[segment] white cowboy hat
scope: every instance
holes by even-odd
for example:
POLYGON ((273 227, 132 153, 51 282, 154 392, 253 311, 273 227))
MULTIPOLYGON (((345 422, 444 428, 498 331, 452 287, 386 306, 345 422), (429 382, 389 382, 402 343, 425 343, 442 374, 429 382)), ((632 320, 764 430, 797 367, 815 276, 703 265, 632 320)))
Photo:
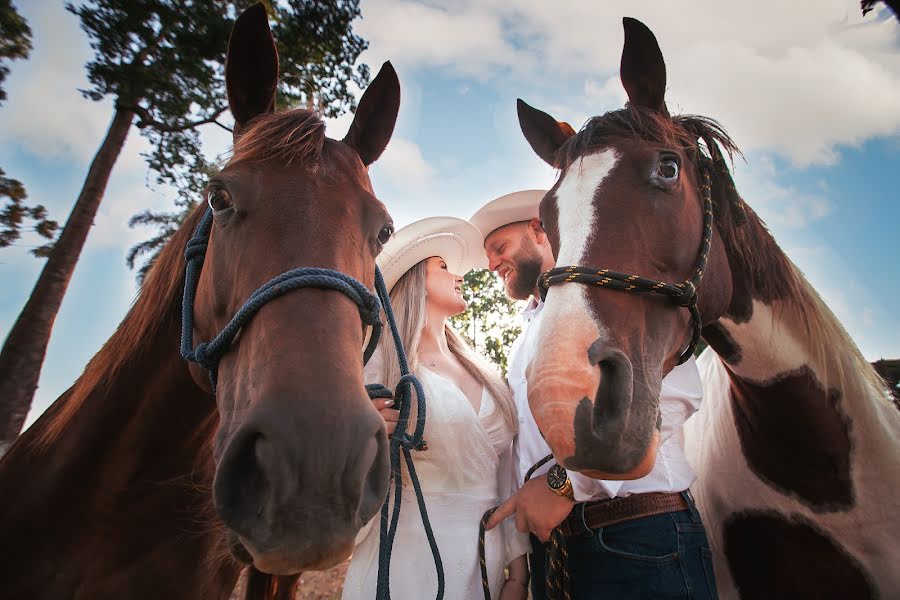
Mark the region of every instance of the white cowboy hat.
POLYGON ((388 292, 406 272, 421 261, 437 255, 446 262, 448 270, 453 274, 464 275, 474 268, 487 268, 487 260, 483 247, 483 239, 478 229, 467 221, 452 217, 430 217, 412 223, 398 230, 386 244, 376 260, 382 272, 388 292))
POLYGON ((539 218, 539 209, 540 203, 547 190, 523 190, 504 195, 489 202, 476 212, 468 221, 474 225, 480 230, 483 238, 487 238, 492 232, 501 227, 514 223, 539 218))

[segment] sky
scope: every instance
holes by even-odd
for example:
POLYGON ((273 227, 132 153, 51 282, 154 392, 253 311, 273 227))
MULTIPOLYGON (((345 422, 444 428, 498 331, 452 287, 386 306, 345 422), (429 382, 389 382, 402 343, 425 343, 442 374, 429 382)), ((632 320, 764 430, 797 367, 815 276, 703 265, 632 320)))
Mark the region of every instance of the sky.
MULTIPOLYGON (((900 24, 882 7, 862 18, 858 0, 784 0, 606 1, 457 0, 451 1, 363 0, 355 30, 370 43, 360 60, 376 71, 384 60, 391 60, 401 80, 402 101, 394 138, 370 172, 376 194, 387 206, 398 227, 426 216, 445 215, 467 218, 490 199, 515 190, 551 187, 556 173, 535 156, 517 127, 516 97, 578 127, 590 116, 621 108, 627 98, 617 75, 623 38, 621 17, 637 17, 655 32, 667 64, 669 112, 700 114, 718 119, 745 153, 734 165, 738 190, 769 226, 779 244, 806 275, 869 359, 900 357, 900 267, 900 24)), ((88 39, 59 1, 13 0, 32 28, 34 49, 29 60, 13 62, 6 84, 9 99, 0 109, 0 167, 26 185, 30 202, 44 204, 56 220, 65 222, 112 116, 112 101, 92 102, 77 91, 88 86, 84 68, 91 55, 88 39)), ((55 323, 29 423, 71 385, 121 320, 138 292, 134 273, 124 264, 127 249, 154 234, 147 228, 130 229, 126 223, 137 211, 171 209, 174 191, 153 184, 140 153, 149 146, 132 127, 55 323)), ((43 261, 27 254, 38 238, 24 238, 16 246, 0 250, 0 335, 5 339, 37 279, 43 261)), ((213 125, 203 130, 206 153, 213 157, 227 153, 231 136, 213 125)), ((328 120, 328 136, 341 139, 353 117, 328 120)))

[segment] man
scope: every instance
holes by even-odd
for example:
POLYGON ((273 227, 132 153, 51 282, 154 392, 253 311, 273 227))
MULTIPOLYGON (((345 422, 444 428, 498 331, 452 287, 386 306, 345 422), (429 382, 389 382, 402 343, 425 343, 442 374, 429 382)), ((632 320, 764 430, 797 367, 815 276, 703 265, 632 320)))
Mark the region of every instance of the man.
POLYGON ((510 350, 508 378, 519 415, 519 431, 514 450, 514 470, 519 490, 499 508, 488 523, 489 530, 514 513, 518 529, 531 532, 533 552, 530 556, 532 597, 537 600, 546 598, 546 553, 543 544, 557 526, 565 533, 573 598, 716 598, 715 585, 706 533, 688 490, 696 477, 684 457, 682 424, 698 407, 703 394, 694 358, 671 371, 663 381, 660 398, 662 420, 660 440, 651 471, 623 473, 618 481, 597 480, 564 469, 552 461, 535 472, 527 483, 521 485, 529 468, 550 452, 531 414, 528 403, 525 369, 537 351, 534 335, 543 307, 536 285, 539 274, 555 266, 552 250, 537 214, 545 190, 527 190, 506 195, 489 202, 470 219, 483 233, 490 269, 500 276, 510 298, 528 301, 523 331, 510 350))

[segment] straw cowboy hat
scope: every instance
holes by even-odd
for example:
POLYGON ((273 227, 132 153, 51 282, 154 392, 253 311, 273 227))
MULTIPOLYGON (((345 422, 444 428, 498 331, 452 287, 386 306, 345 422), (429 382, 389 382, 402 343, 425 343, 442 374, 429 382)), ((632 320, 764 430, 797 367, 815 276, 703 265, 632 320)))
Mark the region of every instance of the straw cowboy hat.
POLYGON ((438 256, 445 261, 450 272, 461 276, 474 268, 486 268, 487 261, 483 246, 483 239, 477 227, 464 220, 451 217, 430 217, 412 223, 398 230, 386 244, 376 260, 382 272, 388 292, 405 273, 419 262, 433 256, 438 256))
POLYGON ((468 221, 474 225, 480 230, 483 238, 487 238, 493 231, 509 224, 539 218, 539 209, 540 203, 547 190, 523 190, 504 195, 489 202, 476 212, 468 221))

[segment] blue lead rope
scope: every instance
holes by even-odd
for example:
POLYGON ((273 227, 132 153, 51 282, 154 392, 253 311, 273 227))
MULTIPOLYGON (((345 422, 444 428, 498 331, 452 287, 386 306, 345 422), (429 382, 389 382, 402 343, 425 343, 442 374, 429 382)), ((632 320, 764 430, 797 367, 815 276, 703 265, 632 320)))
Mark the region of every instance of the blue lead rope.
MULTIPOLYGON (((376 267, 375 287, 382 304, 397 351, 401 372, 401 376, 393 395, 400 412, 396 428, 390 440, 390 460, 394 491, 394 507, 389 519, 390 492, 382 507, 380 518, 379 564, 376 593, 376 600, 390 600, 390 565, 392 548, 398 526, 402 495, 401 452, 404 457, 415 494, 424 529, 432 552, 436 570, 438 587, 436 599, 443 600, 445 582, 441 558, 428 516, 420 484, 411 454, 412 450, 421 450, 426 446, 423 437, 426 413, 425 395, 420 382, 409 370, 408 363, 396 323, 389 297, 380 269, 376 267), (416 424, 412 435, 407 432, 412 402, 411 393, 415 387, 417 406, 416 424)), ((389 397, 391 392, 379 383, 367 386, 371 397, 389 397)))
MULTIPOLYGON (((364 352, 364 365, 371 357, 384 330, 379 313, 384 309, 399 358, 401 376, 393 396, 400 412, 396 429, 390 441, 390 459, 395 501, 389 520, 390 492, 381 510, 380 523, 379 567, 376 600, 390 600, 389 579, 391 552, 399 520, 402 486, 400 456, 404 457, 414 489, 425 532, 433 554, 438 581, 437 600, 442 600, 444 592, 444 575, 440 555, 428 517, 424 499, 410 451, 424 449, 426 444, 423 438, 426 412, 425 396, 420 382, 410 371, 382 274, 376 264, 375 277, 376 296, 358 280, 331 269, 307 268, 292 269, 268 281, 255 291, 218 335, 212 341, 193 346, 193 311, 196 292, 213 222, 213 212, 208 208, 185 249, 186 266, 182 308, 181 355, 187 361, 196 363, 208 370, 213 393, 216 389, 218 365, 222 356, 227 353, 239 332, 266 303, 291 291, 304 288, 330 289, 341 292, 357 304, 362 321, 374 329, 364 352), (415 388, 417 407, 416 423, 412 436, 407 431, 412 403, 411 388, 415 388)), ((379 384, 366 385, 370 398, 392 397, 390 390, 379 384)))

